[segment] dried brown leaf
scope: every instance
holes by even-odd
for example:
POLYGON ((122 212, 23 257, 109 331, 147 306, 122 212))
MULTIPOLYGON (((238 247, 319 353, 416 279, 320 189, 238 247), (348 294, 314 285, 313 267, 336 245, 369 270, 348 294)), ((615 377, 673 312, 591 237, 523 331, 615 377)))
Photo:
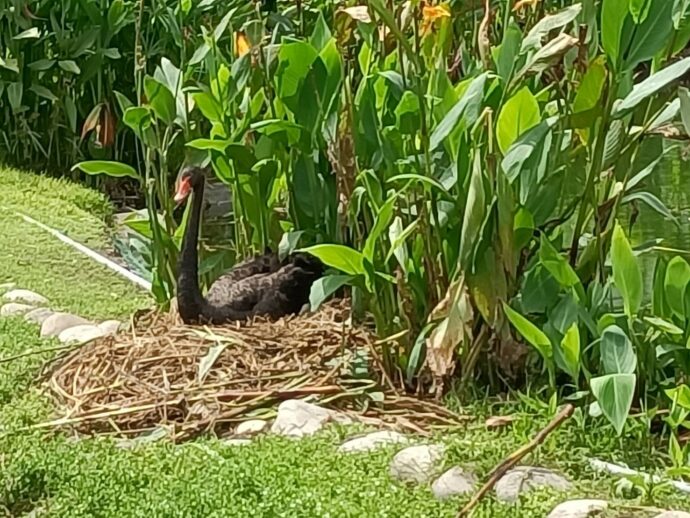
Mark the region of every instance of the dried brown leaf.
POLYGON ((437 378, 443 378, 451 372, 454 365, 454 358, 457 350, 472 339, 472 325, 474 316, 470 298, 465 281, 464 275, 452 284, 443 298, 432 312, 434 319, 442 318, 441 322, 434 329, 427 340, 427 364, 433 375, 437 378))
POLYGON ((512 423, 516 419, 515 416, 494 416, 487 418, 485 422, 485 426, 489 429, 494 429, 504 427, 512 423))

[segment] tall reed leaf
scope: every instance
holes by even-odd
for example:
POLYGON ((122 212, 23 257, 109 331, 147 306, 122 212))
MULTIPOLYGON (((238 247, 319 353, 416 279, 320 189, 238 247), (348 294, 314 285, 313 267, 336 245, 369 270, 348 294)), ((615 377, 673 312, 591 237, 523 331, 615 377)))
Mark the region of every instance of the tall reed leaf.
POLYGON ((690 56, 655 73, 640 83, 635 85, 630 93, 615 108, 612 115, 617 118, 622 117, 634 109, 642 102, 668 86, 672 83, 680 78, 690 70, 690 56))
POLYGON ((545 360, 550 361, 553 357, 553 350, 552 345, 548 337, 537 327, 524 317, 504 303, 503 307, 507 317, 513 326, 527 342, 531 344, 540 354, 545 360))
POLYGON ((611 259, 615 284, 622 296, 626 315, 632 319, 638 312, 642 302, 643 290, 643 280, 639 265, 634 255, 630 244, 620 224, 617 222, 613 233, 611 249, 611 259))

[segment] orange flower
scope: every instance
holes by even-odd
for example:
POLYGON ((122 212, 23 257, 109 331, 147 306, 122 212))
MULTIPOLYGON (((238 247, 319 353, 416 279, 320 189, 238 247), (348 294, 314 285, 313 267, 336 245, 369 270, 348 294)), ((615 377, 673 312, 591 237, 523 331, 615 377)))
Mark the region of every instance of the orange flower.
POLYGON ((450 18, 451 14, 447 4, 441 4, 436 6, 424 5, 423 10, 423 21, 421 30, 422 34, 426 33, 434 22, 444 18, 450 18))
POLYGON ((241 57, 250 52, 251 46, 244 33, 240 31, 240 32, 235 33, 235 53, 237 57, 241 57))
POLYGON ((512 10, 515 12, 525 7, 530 6, 535 6, 538 2, 540 0, 519 0, 514 6, 512 10))

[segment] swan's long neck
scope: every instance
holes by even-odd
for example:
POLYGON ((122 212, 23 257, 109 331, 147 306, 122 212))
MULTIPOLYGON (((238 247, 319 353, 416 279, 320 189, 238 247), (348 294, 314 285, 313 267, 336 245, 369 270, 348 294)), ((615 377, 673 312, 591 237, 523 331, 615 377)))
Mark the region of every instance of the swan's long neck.
POLYGON ((184 235, 178 267, 177 297, 178 301, 178 308, 180 315, 185 322, 197 320, 201 316, 204 306, 204 300, 200 288, 198 273, 198 240, 204 189, 204 181, 200 181, 194 188, 192 196, 192 205, 184 235))

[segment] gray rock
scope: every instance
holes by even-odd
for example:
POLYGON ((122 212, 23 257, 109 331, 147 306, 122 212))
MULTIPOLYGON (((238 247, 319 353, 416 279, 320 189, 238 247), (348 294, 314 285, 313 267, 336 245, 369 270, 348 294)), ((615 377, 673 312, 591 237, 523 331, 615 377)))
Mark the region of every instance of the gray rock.
POLYGON ((16 284, 12 282, 8 282, 0 284, 0 294, 7 292, 16 288, 16 284))
POLYGON ((49 317, 42 323, 40 335, 42 338, 55 337, 59 336, 64 331, 69 328, 90 323, 89 321, 81 317, 67 313, 56 313, 49 317))
POLYGON ((37 308, 32 310, 25 314, 25 319, 26 321, 41 325, 45 320, 54 314, 54 312, 47 308, 37 308))
POLYGON ((445 448, 441 445, 420 445, 406 448, 396 454, 390 463, 389 472, 392 478, 405 482, 426 483, 436 474, 440 467, 443 457, 445 448))
POLYGON ((544 487, 549 487, 558 490, 565 491, 570 489, 572 485, 569 481, 560 475, 550 470, 544 468, 525 466, 521 466, 507 472, 497 483, 495 487, 496 496, 499 500, 509 502, 514 502, 518 500, 520 494, 535 488, 544 487))
POLYGON ((97 325, 103 332, 105 336, 111 336, 117 334, 121 326, 121 322, 117 320, 107 320, 97 325))
POLYGON ((578 499, 564 502, 556 506, 549 514, 546 518, 587 518, 598 515, 608 509, 608 502, 603 500, 589 499, 578 499))
POLYGON ((237 426, 236 431, 237 435, 249 436, 258 434, 266 430, 268 426, 268 422, 264 420, 258 419, 254 419, 252 420, 244 421, 237 426))
POLYGON ((452 497, 473 492, 476 485, 476 476, 471 472, 469 472, 460 467, 454 467, 447 471, 434 481, 431 488, 435 497, 440 500, 445 500, 452 497))
POLYGON ((0 309, 0 316, 4 317, 19 316, 24 315, 29 312, 36 308, 33 306, 25 304, 11 302, 13 303, 5 303, 0 309))
POLYGON ((68 328, 61 332, 58 337, 59 341, 66 344, 77 344, 81 345, 101 337, 105 336, 102 330, 98 326, 91 324, 87 324, 83 325, 80 325, 68 328))
POLYGON ((38 306, 46 305, 49 302, 46 298, 30 290, 18 289, 14 289, 7 292, 3 295, 3 299, 10 302, 15 302, 38 306))
POLYGON ((666 511, 660 514, 655 516, 654 518, 690 518, 690 513, 682 511, 678 511, 670 510, 671 511, 666 511))
POLYGON ((298 438, 312 435, 322 429, 324 425, 330 422, 338 422, 343 423, 348 422, 347 418, 333 411, 322 408, 316 405, 299 400, 288 400, 281 403, 278 408, 278 413, 270 431, 275 434, 289 437, 298 438))
POLYGON ((407 442, 407 438, 403 435, 394 431, 377 431, 361 437, 352 438, 343 443, 338 449, 339 452, 344 453, 366 452, 374 450, 388 444, 394 444, 407 442))

